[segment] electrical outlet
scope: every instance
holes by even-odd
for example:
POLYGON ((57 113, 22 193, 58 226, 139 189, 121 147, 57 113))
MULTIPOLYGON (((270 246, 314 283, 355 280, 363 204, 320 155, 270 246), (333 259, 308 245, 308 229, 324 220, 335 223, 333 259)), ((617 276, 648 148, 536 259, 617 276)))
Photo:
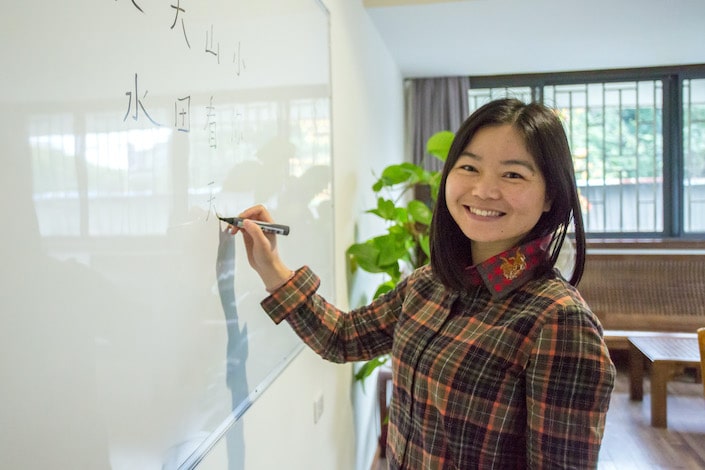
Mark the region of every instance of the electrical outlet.
POLYGON ((313 418, 314 424, 318 422, 323 414, 324 408, 324 397, 322 393, 319 393, 317 397, 314 399, 313 406, 313 418))

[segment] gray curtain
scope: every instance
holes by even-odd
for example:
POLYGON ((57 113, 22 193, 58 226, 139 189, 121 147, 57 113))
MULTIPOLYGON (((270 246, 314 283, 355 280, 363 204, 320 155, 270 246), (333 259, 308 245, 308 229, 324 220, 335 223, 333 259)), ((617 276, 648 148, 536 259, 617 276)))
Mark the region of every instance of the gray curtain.
POLYGON ((442 169, 442 162, 431 156, 427 156, 425 151, 427 138, 439 131, 446 130, 455 132, 469 113, 468 91, 470 87, 470 77, 441 77, 439 78, 409 79, 406 83, 406 121, 407 151, 411 154, 413 163, 420 165, 428 170, 435 171, 442 169))

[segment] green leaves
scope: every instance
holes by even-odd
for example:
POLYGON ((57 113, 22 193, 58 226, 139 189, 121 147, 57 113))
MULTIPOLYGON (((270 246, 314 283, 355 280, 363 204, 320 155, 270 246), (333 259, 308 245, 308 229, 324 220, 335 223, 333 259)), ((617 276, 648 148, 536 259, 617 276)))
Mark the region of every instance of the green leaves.
MULTIPOLYGON (((413 163, 406 162, 387 166, 378 180, 373 184, 372 189, 377 197, 377 206, 367 211, 387 222, 387 233, 350 246, 347 251, 349 263, 352 270, 360 269, 372 273, 384 273, 389 277, 378 286, 375 297, 392 289, 401 279, 402 264, 414 269, 427 261, 430 256, 430 246, 429 235, 432 218, 432 207, 435 203, 440 183, 441 173, 437 171, 428 171, 413 163), (405 205, 399 202, 404 200, 402 195, 420 185, 428 186, 430 190, 430 201, 412 199, 405 205), (396 200, 384 196, 383 193, 395 194, 396 200)), ((445 160, 453 137, 453 132, 443 131, 433 135, 427 142, 427 151, 441 160, 445 160)))
POLYGON ((379 250, 375 244, 374 240, 368 240, 364 242, 351 245, 346 251, 351 267, 353 271, 358 268, 371 273, 378 273, 385 272, 383 268, 379 266, 378 260, 379 256, 379 250))
MULTIPOLYGON (((366 211, 389 222, 387 233, 350 246, 347 251, 352 270, 359 268, 371 273, 386 273, 390 278, 392 288, 401 278, 401 261, 414 268, 418 267, 419 252, 426 254, 422 258, 427 259, 429 254, 429 245, 428 234, 432 217, 432 210, 423 202, 415 199, 410 201, 406 207, 398 206, 391 200, 378 197, 377 208, 366 211)), ((391 288, 384 282, 375 293, 375 298, 391 288)))
MULTIPOLYGON (((430 226, 433 214, 431 209, 435 204, 440 184, 441 172, 435 171, 428 171, 412 163, 406 162, 387 166, 372 187, 377 199, 377 206, 365 212, 383 219, 387 224, 387 232, 350 246, 346 252, 351 270, 361 269, 371 273, 383 273, 386 277, 378 286, 374 294, 375 298, 393 289, 402 280, 402 272, 408 268, 415 269, 426 263, 430 256, 430 226), (429 187, 430 200, 409 199, 403 197, 408 191, 412 191, 419 185, 429 187)), ((443 131, 433 135, 427 142, 427 152, 445 162, 454 134, 451 132, 443 131)), ((354 378, 361 382, 371 374, 373 370, 388 361, 387 355, 366 362, 354 378)))
POLYGON ((408 259, 408 252, 407 245, 408 239, 407 234, 398 230, 393 230, 386 234, 375 237, 364 242, 351 245, 346 251, 352 270, 359 268, 371 273, 385 273, 398 282, 401 275, 399 260, 404 259, 408 259))
POLYGON ((432 217, 432 211, 426 204, 421 201, 417 200, 411 200, 408 205, 408 213, 411 218, 414 222, 430 226, 431 221, 432 217))
POLYGON ((367 213, 372 213, 385 220, 392 221, 396 221, 405 214, 402 214, 403 209, 399 208, 395 205, 394 201, 387 199, 382 198, 378 198, 377 203, 377 208, 373 209, 367 211, 367 213))
POLYGON ((423 180, 425 171, 420 167, 412 163, 405 162, 400 164, 390 165, 384 169, 380 178, 372 187, 373 191, 378 192, 385 187, 392 187, 404 183, 410 186, 423 180))
POLYGON ((383 356, 371 360, 363 364, 355 375, 355 379, 359 381, 363 381, 363 388, 364 386, 364 379, 368 377, 376 368, 384 364, 388 361, 388 356, 383 356))
POLYGON ((432 135, 427 141, 426 148, 426 152, 438 158, 445 163, 451 145, 454 138, 454 133, 449 131, 441 131, 432 135))

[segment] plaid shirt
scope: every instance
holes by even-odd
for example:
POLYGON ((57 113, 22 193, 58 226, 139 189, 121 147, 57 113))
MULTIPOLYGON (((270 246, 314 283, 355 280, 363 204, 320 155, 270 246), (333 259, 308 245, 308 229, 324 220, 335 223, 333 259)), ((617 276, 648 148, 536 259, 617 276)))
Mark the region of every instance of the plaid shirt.
POLYGON ((336 362, 367 360, 391 352, 393 385, 388 436, 389 469, 596 468, 615 371, 603 340, 601 325, 575 289, 556 274, 535 278, 533 271, 544 252, 536 241, 497 256, 469 270, 470 286, 465 292, 449 290, 435 277, 428 265, 415 271, 390 292, 368 305, 344 314, 315 293, 320 281, 307 266, 298 270, 292 279, 261 303, 276 324, 286 319, 301 338, 323 358, 336 362))

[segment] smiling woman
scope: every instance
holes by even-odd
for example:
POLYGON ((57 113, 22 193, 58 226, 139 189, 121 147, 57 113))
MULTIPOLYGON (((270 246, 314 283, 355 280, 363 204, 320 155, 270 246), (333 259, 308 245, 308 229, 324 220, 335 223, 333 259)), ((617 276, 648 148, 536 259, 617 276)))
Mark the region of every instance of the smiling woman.
POLYGON ((543 176, 537 169, 534 157, 528 152, 521 136, 512 125, 489 126, 479 130, 462 153, 448 175, 446 183, 446 198, 449 210, 453 218, 472 244, 472 264, 479 263, 514 246, 535 226, 542 214, 550 209, 550 204, 546 197, 546 186, 543 176))
POLYGON ((465 216, 466 210, 459 210, 454 202, 445 200, 449 194, 453 197, 455 173, 479 175, 490 174, 504 183, 496 183, 490 198, 485 191, 472 197, 472 201, 485 200, 494 202, 475 203, 477 209, 508 212, 510 201, 523 206, 533 197, 534 210, 540 215, 530 228, 501 227, 517 235, 526 230, 520 240, 525 241, 550 235, 551 242, 549 258, 551 267, 555 265, 568 230, 572 226, 575 232, 575 261, 570 281, 575 286, 582 276, 585 253, 585 235, 569 145, 561 122, 554 111, 537 103, 526 105, 515 99, 495 100, 478 109, 461 125, 450 149, 443 172, 434 217, 431 246, 450 260, 461 259, 443 266, 435 266, 449 285, 462 286, 465 278, 465 263, 475 257, 471 249, 472 243, 479 241, 464 232, 463 218, 456 218, 456 214, 465 216), (508 190, 506 199, 499 188, 525 188, 517 195, 508 190), (465 161, 470 161, 474 164, 464 168, 465 161), (548 187, 544 181, 552 181, 548 187))
MULTIPOLYGON (((570 152, 561 122, 552 110, 534 103, 528 105, 516 100, 497 100, 482 107, 467 119, 455 136, 442 173, 431 225, 430 265, 421 266, 368 305, 344 313, 318 294, 319 277, 306 265, 293 272, 280 258, 277 238, 250 223, 235 231, 244 237, 250 263, 271 293, 260 304, 275 323, 285 321, 322 358, 335 362, 362 361, 389 354, 392 362, 392 388, 386 453, 390 469, 440 468, 596 468, 615 373, 599 322, 574 287, 583 270, 585 242, 570 152), (571 224, 576 236, 576 263, 569 283, 555 268, 559 253, 571 224)), ((264 206, 255 206, 243 212, 241 216, 270 223, 272 217, 264 206)))

